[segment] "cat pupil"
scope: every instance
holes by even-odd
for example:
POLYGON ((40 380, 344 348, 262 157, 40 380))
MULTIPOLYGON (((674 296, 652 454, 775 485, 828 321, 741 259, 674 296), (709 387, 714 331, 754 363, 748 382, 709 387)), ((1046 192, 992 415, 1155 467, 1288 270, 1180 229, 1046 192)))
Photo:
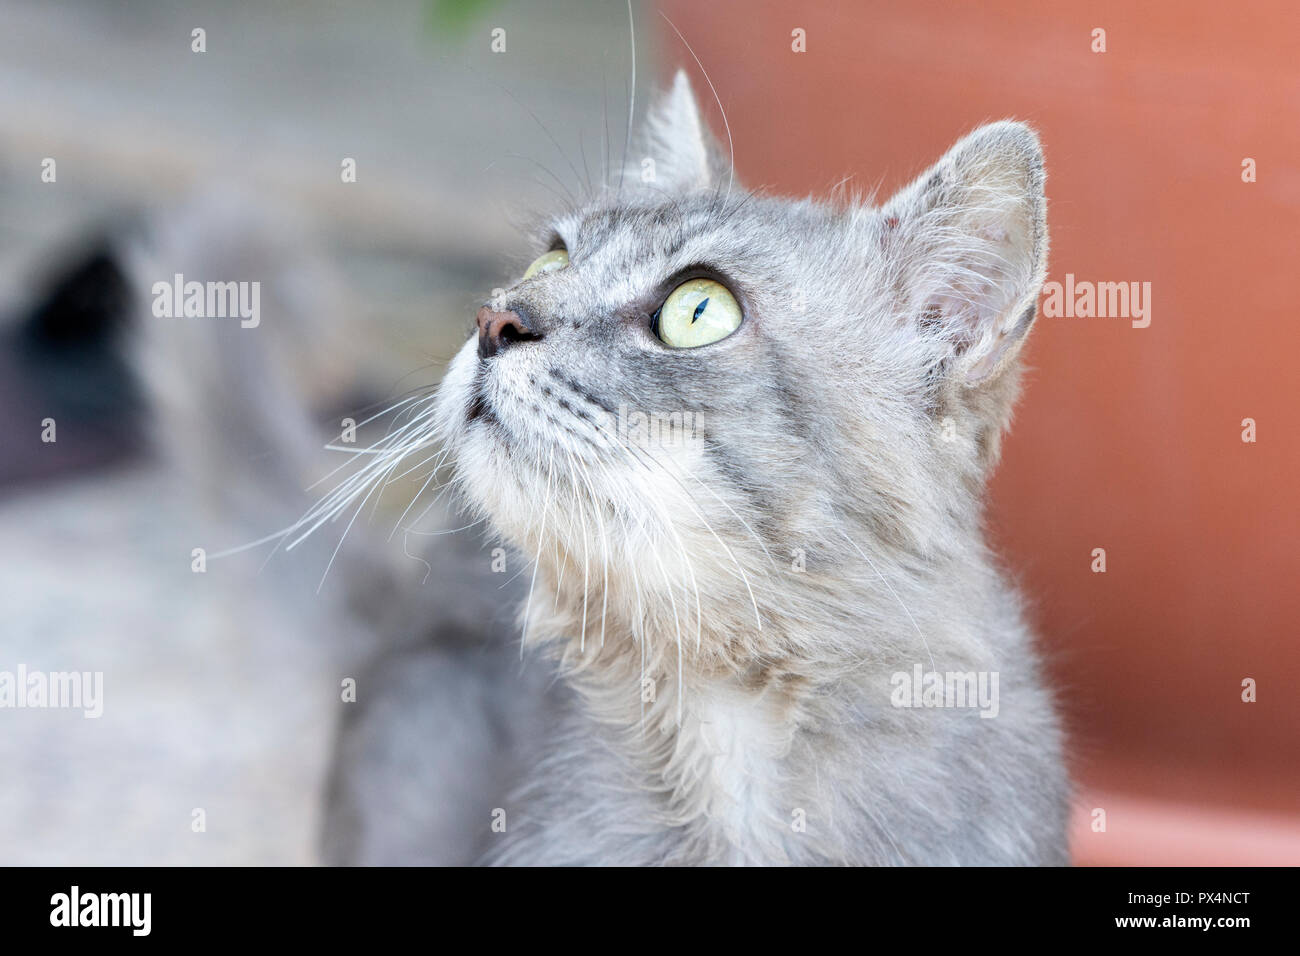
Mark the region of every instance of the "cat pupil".
POLYGON ((710 300, 707 296, 695 308, 691 323, 694 324, 702 314, 710 300))

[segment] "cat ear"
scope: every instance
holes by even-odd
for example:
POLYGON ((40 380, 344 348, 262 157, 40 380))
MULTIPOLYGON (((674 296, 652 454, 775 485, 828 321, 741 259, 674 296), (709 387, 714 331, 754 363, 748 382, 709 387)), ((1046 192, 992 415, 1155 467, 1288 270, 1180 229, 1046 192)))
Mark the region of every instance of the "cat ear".
POLYGON ((898 251, 910 317, 921 324, 924 334, 940 336, 949 347, 952 371, 964 385, 973 386, 994 379, 1011 364, 1037 314, 1037 298, 1045 277, 1048 240, 1046 224, 1045 173, 1040 141, 1032 129, 1021 123, 1005 121, 981 127, 961 140, 933 167, 889 201, 882 211, 886 242, 898 251))
POLYGON ((628 162, 625 179, 662 192, 677 193, 708 189, 714 186, 727 164, 703 119, 685 70, 679 68, 669 90, 659 96, 647 115, 628 162))

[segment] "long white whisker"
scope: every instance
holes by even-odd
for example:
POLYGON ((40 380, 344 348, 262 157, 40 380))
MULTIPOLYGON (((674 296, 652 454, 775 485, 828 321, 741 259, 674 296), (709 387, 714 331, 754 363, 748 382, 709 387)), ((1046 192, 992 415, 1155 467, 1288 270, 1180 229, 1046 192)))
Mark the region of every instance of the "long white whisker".
POLYGON ((544 510, 542 527, 538 540, 538 554, 535 562, 524 615, 524 624, 521 639, 520 655, 522 660, 523 648, 526 641, 530 617, 531 606, 538 570, 540 566, 542 549, 544 548, 546 527, 550 509, 550 495, 553 471, 553 458, 554 454, 553 449, 548 458, 547 479, 546 506, 544 510))
POLYGON ((726 197, 728 199, 734 183, 735 161, 734 144, 728 120, 720 99, 712 81, 692 47, 677 27, 667 15, 660 11, 660 15, 666 20, 691 54, 705 78, 714 96, 723 120, 727 135, 730 154, 730 171, 726 197))

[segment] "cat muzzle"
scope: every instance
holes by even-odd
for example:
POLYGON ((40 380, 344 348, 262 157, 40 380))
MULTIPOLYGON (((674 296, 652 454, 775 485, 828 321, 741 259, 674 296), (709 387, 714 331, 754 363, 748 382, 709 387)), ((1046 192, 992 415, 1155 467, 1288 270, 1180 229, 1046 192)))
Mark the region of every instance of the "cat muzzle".
POLYGON ((477 313, 476 322, 478 333, 478 353, 481 359, 487 359, 502 351, 507 347, 522 342, 542 339, 541 335, 533 330, 517 311, 495 311, 484 305, 477 313))

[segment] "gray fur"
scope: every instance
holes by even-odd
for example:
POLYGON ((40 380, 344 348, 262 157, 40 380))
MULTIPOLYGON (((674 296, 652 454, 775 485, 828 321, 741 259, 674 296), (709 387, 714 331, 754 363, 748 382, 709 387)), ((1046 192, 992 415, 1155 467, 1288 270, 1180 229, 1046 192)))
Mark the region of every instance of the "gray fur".
POLYGON ((467 506, 528 560, 523 679, 507 634, 472 646, 477 664, 453 661, 455 643, 432 649, 385 722, 361 719, 339 745, 348 758, 336 784, 336 860, 406 859, 566 864, 1064 864, 1067 791, 1059 724, 1017 596, 999 571, 981 533, 983 491, 1018 390, 1017 352, 1032 322, 1047 257, 1042 150, 1029 127, 1007 121, 978 129, 884 206, 772 198, 743 191, 707 131, 683 75, 654 111, 624 175, 590 203, 559 216, 538 234, 538 253, 557 236, 572 255, 568 268, 513 283, 489 304, 518 311, 541 336, 482 361, 468 341, 442 383, 430 424, 454 461, 454 482, 467 506), (746 311, 745 323, 731 337, 700 349, 668 350, 648 327, 676 272, 700 265, 724 277, 746 311), (925 670, 998 673, 1001 709, 991 720, 968 708, 910 709, 891 704, 891 674, 925 670), (466 841, 443 854, 446 827, 407 825, 383 835, 394 797, 364 796, 367 750, 396 733, 418 742, 425 776, 402 776, 402 760, 387 760, 385 793, 420 794, 466 841), (612 435, 619 410, 700 415, 699 442, 630 446, 612 435), (482 389, 491 414, 468 419, 475 389, 482 389), (401 835, 426 849, 389 853, 401 835), (493 810, 504 810, 505 832, 490 831, 493 810), (642 182, 643 158, 654 159, 655 181, 642 182), (453 785, 462 803, 447 809, 442 796, 453 785), (451 781, 453 765, 474 779, 451 781))

